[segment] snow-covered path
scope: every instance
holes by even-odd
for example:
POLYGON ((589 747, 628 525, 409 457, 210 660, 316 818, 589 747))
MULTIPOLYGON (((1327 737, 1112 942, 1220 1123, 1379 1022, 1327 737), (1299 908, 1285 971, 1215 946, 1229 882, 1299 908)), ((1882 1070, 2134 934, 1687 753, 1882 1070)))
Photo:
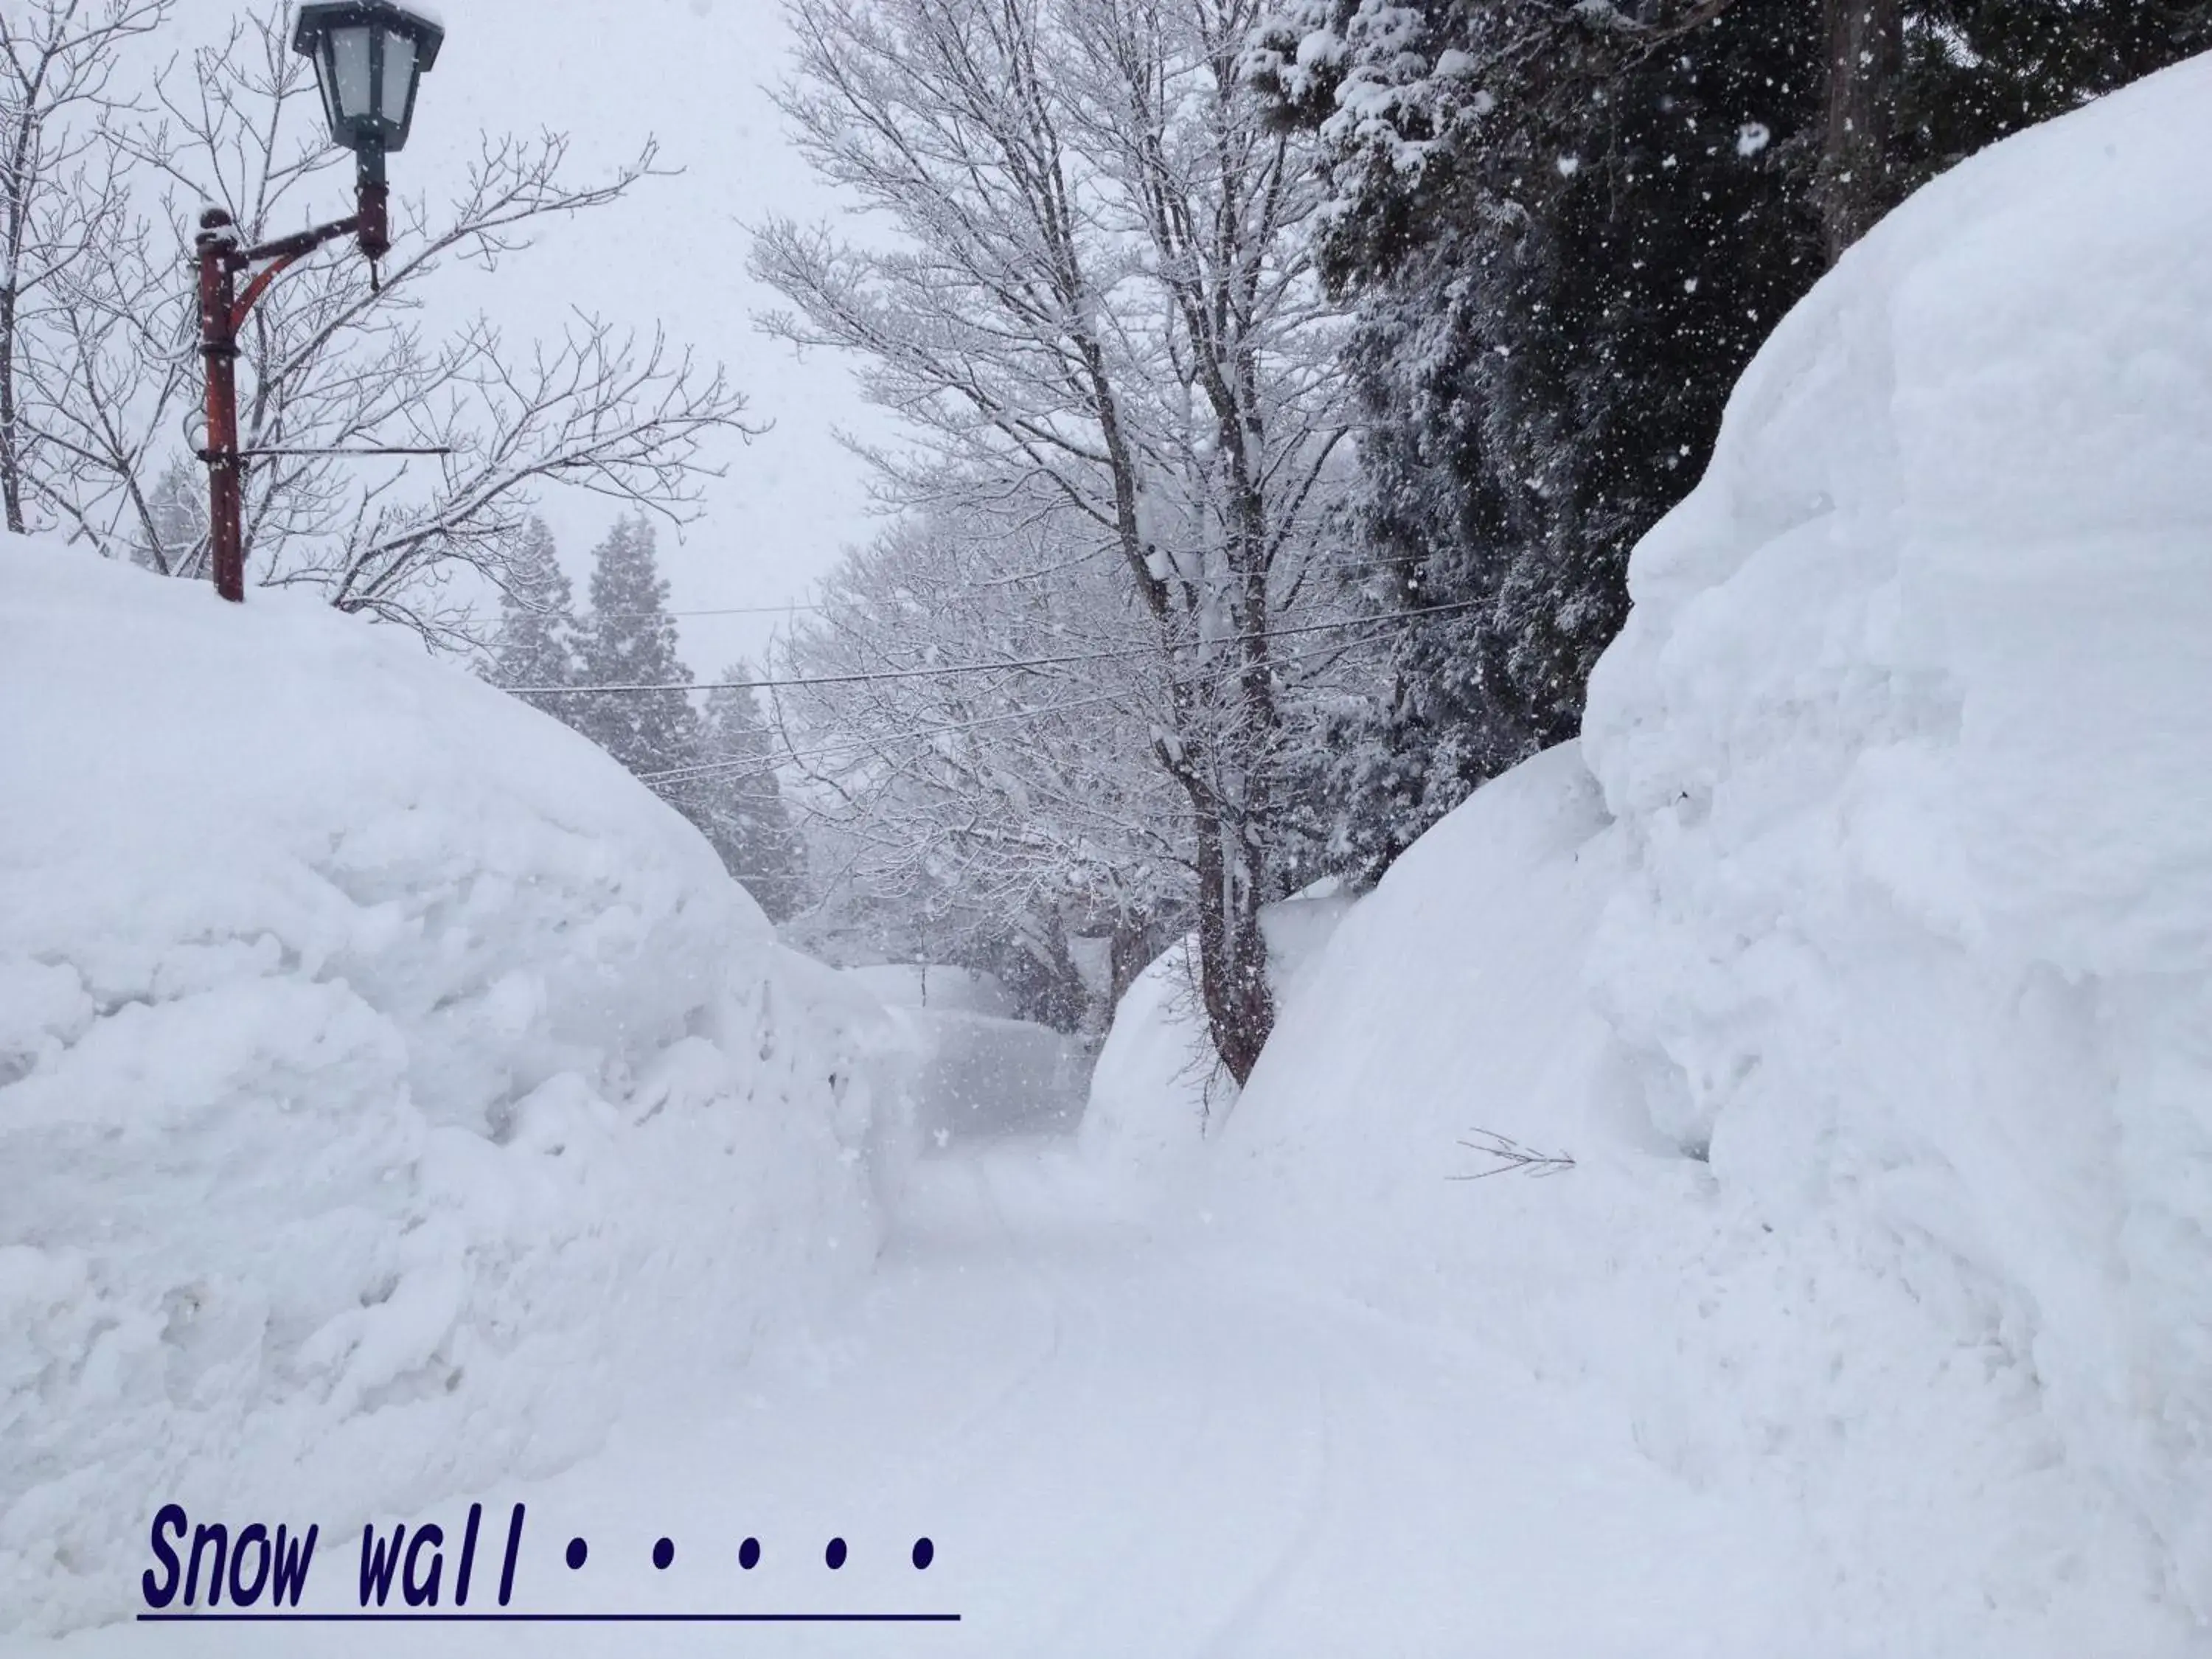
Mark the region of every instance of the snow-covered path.
MULTIPOLYGON (((747 1375, 727 1396, 678 1401, 627 1423, 601 1455, 550 1480, 483 1496, 491 1528, 518 1496, 530 1506, 514 1605, 535 1611, 958 1612, 958 1625, 514 1625, 112 1626, 62 1644, 70 1653, 417 1653, 1103 1656, 1681 1656, 1791 1651, 1786 1538, 1668 1478, 1566 1393, 1478 1350, 1305 1293, 1200 1245, 1158 1239, 1105 1205, 1063 1144, 1017 1139, 927 1161, 903 1224, 866 1296, 830 1335, 747 1375), (590 1550, 582 1571, 562 1565, 567 1540, 582 1535, 590 1550), (833 1535, 850 1547, 842 1571, 823 1564, 833 1535), (665 1571, 649 1564, 661 1535, 676 1547, 665 1571), (909 1559, 919 1536, 935 1547, 927 1571, 909 1559), (762 1546, 754 1570, 738 1565, 747 1536, 762 1546)), ((326 1538, 307 1603, 342 1611, 355 1601, 359 1539, 326 1538)), ((463 1504, 425 1516, 458 1536, 463 1504)), ((482 1561, 471 1607, 489 1601, 482 1561)))

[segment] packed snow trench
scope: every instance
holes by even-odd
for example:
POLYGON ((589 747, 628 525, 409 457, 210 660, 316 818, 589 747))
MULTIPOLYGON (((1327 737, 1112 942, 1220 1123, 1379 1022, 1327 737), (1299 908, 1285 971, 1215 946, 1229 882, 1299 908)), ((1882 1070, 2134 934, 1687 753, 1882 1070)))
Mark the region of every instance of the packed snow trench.
MULTIPOLYGON (((1447 1653, 1632 1655, 1654 1652, 1765 1653, 1790 1621, 1776 1553, 1743 1514, 1676 1486, 1626 1443, 1587 1443, 1574 1408, 1506 1362, 1186 1250, 1152 1248, 1138 1225, 1103 1214, 1064 1141, 1010 1140, 928 1163, 871 1289, 821 1341, 750 1370, 724 1393, 627 1419, 600 1455, 549 1481, 480 1491, 495 1516, 526 1498, 528 1550, 517 1595, 535 1610, 958 1611, 962 1622, 940 1627, 491 1627, 431 1624, 399 1631, 113 1626, 58 1644, 65 1653, 374 1653, 398 1640, 411 1652, 958 1654, 1447 1653), (586 1566, 572 1574, 560 1559, 570 1535, 588 1540, 586 1566), (850 1548, 842 1571, 823 1564, 830 1537, 850 1548), (650 1565, 660 1536, 675 1546, 667 1571, 650 1565), (911 1563, 920 1537, 936 1549, 926 1572, 911 1563), (754 1570, 738 1565, 745 1537, 761 1546, 754 1570)), ((333 1538, 323 1589, 334 1609, 354 1604, 357 1540, 333 1538)), ((452 1504, 422 1512, 459 1529, 452 1504)))
POLYGON ((1961 166, 1881 225, 1782 325, 1743 380, 1705 482, 1636 553, 1633 619, 1596 677, 1583 734, 1483 787, 1357 901, 1310 895, 1271 919, 1279 1024, 1241 1096, 1206 1079, 1172 951, 1125 996, 1074 1130, 1053 1042, 984 1009, 916 1012, 782 947, 699 836, 583 740, 382 632, 275 593, 241 608, 44 543, 0 547, 2 698, 0 867, 0 1650, 16 1656, 734 1653, 1253 1659, 2200 1659, 2212 1652, 2212 62, 2188 64, 1961 166), (484 1508, 471 1610, 486 1610, 520 1502, 512 1605, 539 1623, 139 1624, 150 1525, 171 1500, 201 1521, 323 1528, 300 1613, 358 1611, 362 1526, 441 1528, 445 1596, 471 1504, 484 1508), (563 1623, 573 1614, 745 1615, 751 1622, 563 1623))

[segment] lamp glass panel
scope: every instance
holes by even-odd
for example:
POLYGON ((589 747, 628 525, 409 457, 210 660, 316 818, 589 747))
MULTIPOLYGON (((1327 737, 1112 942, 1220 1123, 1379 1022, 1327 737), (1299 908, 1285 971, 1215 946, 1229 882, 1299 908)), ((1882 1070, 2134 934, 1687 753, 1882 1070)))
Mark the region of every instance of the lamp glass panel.
POLYGON ((380 120, 395 126, 404 123, 407 113, 410 85, 415 73, 416 44, 413 36, 389 30, 385 34, 381 78, 376 109, 380 120))
POLYGON ((313 60, 326 118, 333 139, 338 138, 341 129, 341 117, 336 94, 336 73, 331 64, 330 43, 326 38, 319 43, 313 60))
POLYGON ((333 29, 331 38, 335 100, 340 116, 348 120, 360 119, 373 113, 370 64, 370 29, 365 26, 351 26, 333 29))

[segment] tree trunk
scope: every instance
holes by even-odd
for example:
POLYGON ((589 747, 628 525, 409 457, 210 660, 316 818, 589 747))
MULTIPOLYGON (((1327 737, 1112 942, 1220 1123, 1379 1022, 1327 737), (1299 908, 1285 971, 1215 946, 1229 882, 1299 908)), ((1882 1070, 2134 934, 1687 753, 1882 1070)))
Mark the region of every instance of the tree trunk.
POLYGON ((1200 804, 1198 813, 1199 969, 1202 997, 1217 1054, 1240 1087, 1247 1083, 1272 1030, 1275 1012, 1267 976, 1264 939, 1258 919, 1262 872, 1243 830, 1212 804, 1200 804))
POLYGON ((23 515, 20 427, 15 393, 16 368, 17 295, 12 284, 0 289, 0 507, 4 508, 5 529, 15 534, 25 534, 26 524, 23 515))
POLYGON ((1815 194, 1830 266, 1894 204, 1897 169, 1895 147, 1899 91, 1904 67, 1901 0, 1826 0, 1828 58, 1826 117, 1815 194))

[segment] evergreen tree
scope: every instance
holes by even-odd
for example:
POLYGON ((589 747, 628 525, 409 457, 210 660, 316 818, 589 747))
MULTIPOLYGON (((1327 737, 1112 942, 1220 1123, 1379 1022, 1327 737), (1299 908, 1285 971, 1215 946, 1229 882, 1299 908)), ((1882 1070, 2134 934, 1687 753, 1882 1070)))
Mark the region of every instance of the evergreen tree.
POLYGON ((1682 0, 1290 0, 1255 40, 1253 77, 1284 117, 1319 128, 1335 195, 1322 236, 1327 278, 1355 307, 1346 362, 1364 408, 1360 484, 1345 527, 1358 582, 1377 607, 1418 612, 1397 629, 1392 676, 1364 705, 1337 714, 1328 842, 1338 866, 1368 879, 1479 783, 1577 730, 1588 674, 1626 617, 1627 553, 1704 471, 1729 392, 1761 341, 1853 234, 1919 183, 1966 154, 2212 41, 2207 0, 1831 0, 1819 7, 1682 0), (1887 152, 1869 165, 1863 142, 1875 114, 1887 152))
MULTIPOLYGON (((1734 379, 1760 339, 1824 264, 1798 159, 1816 134, 1821 79, 1817 9, 1738 5, 1665 46, 1569 5, 1434 0, 1422 8, 1345 4, 1333 13, 1342 53, 1315 52, 1281 35, 1274 94, 1321 121, 1338 196, 1322 242, 1327 277, 1356 304, 1346 361, 1364 413, 1359 481, 1346 526, 1358 581, 1378 606, 1423 613, 1397 629, 1391 683, 1365 705, 1338 714, 1329 844, 1339 866, 1366 879, 1482 781, 1577 730, 1586 676, 1626 617, 1625 561, 1632 545, 1697 477, 1734 379), (1350 79, 1370 83, 1348 106, 1390 112, 1383 119, 1337 120, 1338 94, 1350 79)), ((1656 1, 1636 9, 1655 31, 1680 7, 1656 1)))
POLYGON ((1905 151, 1911 181, 1917 183, 2006 135, 2045 120, 2212 46, 2212 3, 2206 0, 1913 0, 1907 3, 1899 142, 1905 151))
MULTIPOLYGON (((752 691, 738 684, 723 684, 708 694, 702 742, 696 763, 708 769, 675 793, 676 804, 701 828, 728 869, 775 921, 787 921, 799 907, 804 898, 804 852, 780 792, 773 744, 752 691)), ((743 682, 753 678, 749 665, 741 660, 726 668, 720 678, 724 682, 743 682)))
MULTIPOLYGON (((573 612, 573 587, 560 565, 552 533, 541 519, 530 519, 518 549, 507 565, 499 626, 492 646, 491 678, 506 687, 571 685, 579 683, 579 628, 573 612)), ((525 701, 564 721, 578 725, 587 712, 578 706, 590 700, 564 696, 544 696, 519 692, 525 701)))
POLYGON ((571 720, 635 775, 653 781, 690 764, 699 748, 699 721, 685 690, 693 677, 678 655, 675 623, 667 614, 668 586, 657 570, 653 528, 641 514, 619 518, 596 550, 589 590, 591 609, 581 635, 582 684, 592 685, 652 686, 669 689, 564 699, 582 705, 571 720))

